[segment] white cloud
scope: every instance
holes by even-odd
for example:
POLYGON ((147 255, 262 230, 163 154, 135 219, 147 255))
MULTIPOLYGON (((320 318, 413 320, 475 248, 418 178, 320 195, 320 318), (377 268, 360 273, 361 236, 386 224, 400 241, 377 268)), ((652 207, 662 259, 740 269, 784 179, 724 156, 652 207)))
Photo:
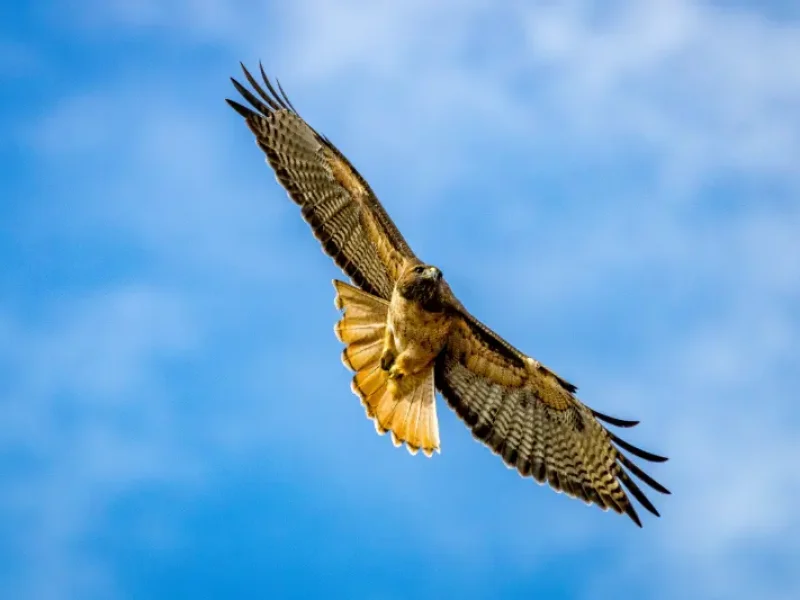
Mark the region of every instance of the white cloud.
POLYGON ((190 354, 198 342, 185 306, 169 291, 143 287, 123 287, 96 291, 79 299, 60 299, 36 325, 4 319, 5 341, 2 359, 9 368, 0 439, 5 450, 24 457, 29 467, 7 489, 2 502, 4 514, 13 515, 12 544, 37 568, 22 570, 12 593, 29 598, 78 597, 90 591, 107 597, 114 592, 114 584, 104 566, 74 546, 101 524, 102 510, 121 494, 152 481, 192 480, 197 466, 182 461, 180 449, 175 447, 174 429, 163 383, 152 375, 163 362, 190 354))
POLYGON ((60 21, 62 26, 79 28, 83 34, 90 32, 99 38, 112 37, 122 31, 141 31, 177 33, 181 38, 199 42, 234 43, 238 40, 246 40, 255 36, 271 22, 268 3, 245 0, 167 0, 163 1, 147 0, 113 0, 109 2, 88 2, 79 8, 65 7, 55 11, 52 17, 60 21))
POLYGON ((11 396, 12 401, 4 407, 19 416, 33 419, 27 426, 6 420, 5 435, 31 442, 53 434, 50 421, 57 416, 49 413, 52 399, 62 394, 74 395, 74 402, 110 407, 109 403, 127 398, 127 392, 145 383, 140 378, 144 367, 165 357, 183 355, 197 343, 189 323, 188 310, 175 295, 161 290, 132 287, 107 290, 95 290, 76 300, 62 299, 38 325, 20 323, 7 319, 5 325, 8 343, 3 358, 10 364, 16 386, 11 396))
MULTIPOLYGON (((259 4, 181 1, 157 4, 112 2, 82 22, 108 34, 119 28, 168 30, 200 44, 209 40, 237 52, 263 52, 269 71, 284 74, 287 91, 307 118, 342 147, 371 181, 416 246, 439 254, 489 322, 527 350, 564 357, 559 363, 579 376, 586 402, 644 420, 635 435, 649 447, 673 455, 659 473, 676 494, 658 503, 665 517, 647 529, 665 579, 658 579, 667 597, 682 584, 674 573, 691 573, 697 595, 755 589, 764 570, 742 558, 748 547, 800 557, 793 399, 787 396, 798 369, 800 77, 792 58, 800 55, 800 26, 775 24, 751 9, 724 9, 685 1, 617 2, 609 13, 593 10, 588 2, 511 4, 506 14, 494 2, 390 3, 302 1, 268 9, 259 4), (625 361, 604 355, 615 335, 630 339, 625 361), (462 219, 483 223, 486 240, 464 235, 462 219), (459 204, 467 192, 483 192, 485 203, 459 204), (603 340, 586 339, 583 323, 599 327, 603 340)), ((51 177, 74 179, 77 167, 87 191, 80 213, 84 233, 102 229, 145 254, 148 266, 141 269, 158 284, 95 290, 87 298, 61 309, 55 300, 47 317, 56 325, 46 332, 8 318, 4 329, 20 352, 4 357, 18 373, 15 399, 8 405, 6 440, 40 439, 51 467, 23 494, 42 499, 28 508, 29 521, 44 517, 31 538, 52 570, 69 578, 67 545, 91 529, 91 511, 144 481, 197 475, 190 450, 174 447, 179 408, 148 412, 176 401, 165 387, 159 359, 210 351, 206 340, 238 319, 255 319, 254 305, 289 306, 268 282, 288 282, 294 291, 314 284, 313 240, 261 165, 258 180, 238 160, 260 163, 255 147, 240 148, 239 124, 198 78, 175 84, 156 71, 133 82, 97 81, 97 87, 60 100, 26 135, 36 160, 51 168, 51 177), (70 406, 91 402, 91 416, 73 434, 56 434, 53 423, 61 394, 70 394, 70 406), (141 423, 135 434, 116 424, 110 400, 122 403, 141 423), (79 477, 60 507, 47 502, 74 471, 79 477), (295 248, 304 249, 290 269, 282 258, 295 248), (136 410, 138 394, 157 398, 136 410), (177 466, 163 458, 189 453, 177 466), (54 458, 63 445, 70 448, 62 461, 54 458)), ((320 378, 342 384, 349 412, 330 402, 315 405, 315 418, 296 430, 293 404, 243 399, 236 409, 213 415, 215 426, 195 435, 238 457, 295 439, 300 461, 324 461, 332 473, 354 464, 387 488, 402 475, 404 486, 396 502, 420 502, 414 495, 447 469, 499 469, 492 485, 508 481, 496 459, 472 443, 452 415, 441 418, 451 452, 424 472, 376 439, 350 396, 331 341, 311 351, 283 346, 292 336, 270 329, 269 338, 253 342, 249 361, 232 369, 253 398, 269 399, 271 385, 292 380, 301 398, 331 397, 326 385, 309 381, 299 355, 322 364, 320 378), (387 452, 367 457, 356 450, 386 446, 387 452), (285 425, 264 438, 264 423, 285 425), (338 445, 336 431, 356 432, 338 445), (279 368, 273 357, 277 346, 285 353, 279 368)), ((420 533, 445 553, 479 565, 482 549, 515 548, 520 570, 560 542, 520 522, 532 496, 545 509, 567 503, 531 486, 511 505, 479 494, 468 474, 442 498, 441 530, 420 533), (478 510, 479 501, 492 508, 496 528, 453 536, 458 524, 478 510)), ((589 544, 619 527, 597 513, 554 512, 553 532, 573 528, 556 548, 569 553, 576 539, 589 544)), ((800 585, 795 578, 776 582, 761 597, 786 597, 800 585)), ((330 331, 332 313, 313 317, 314 340, 330 331)), ((78 567, 104 582, 103 571, 88 560, 78 567)), ((346 482, 330 481, 330 493, 347 496, 346 482)), ((249 336, 267 338, 265 323, 253 323, 249 336)), ((635 567, 654 555, 620 557, 635 567)), ((63 229, 64 222, 40 223, 41 228, 63 229)))
POLYGON ((563 103, 566 121, 576 123, 579 131, 587 130, 608 142, 610 138, 634 143, 638 149, 658 152, 665 174, 671 178, 706 179, 721 174, 764 174, 797 176, 796 163, 790 157, 798 153, 800 141, 798 114, 792 107, 800 96, 800 77, 788 58, 800 51, 800 29, 771 24, 754 12, 685 2, 654 1, 645 3, 621 3, 618 10, 599 27, 588 11, 557 8, 551 10, 531 9, 528 14, 529 37, 537 62, 553 69, 560 84, 554 101, 563 103), (540 30, 549 26, 560 32, 554 47, 540 30))
MULTIPOLYGON (((554 130, 581 144, 570 151, 600 155, 632 146, 634 153, 653 153, 666 182, 674 186, 686 178, 692 186, 723 170, 750 174, 797 175, 795 156, 800 154, 800 118, 794 108, 800 96, 800 79, 791 58, 800 52, 800 32, 797 27, 773 25, 751 10, 704 6, 689 2, 660 1, 616 3, 607 14, 585 2, 512 5, 505 14, 486 2, 429 5, 424 3, 328 3, 311 1, 290 4, 285 50, 277 60, 292 75, 326 83, 343 77, 353 93, 338 108, 346 113, 347 127, 366 137, 373 122, 363 104, 380 105, 381 124, 408 119, 405 108, 413 108, 413 125, 449 125, 448 120, 480 117, 502 124, 506 142, 509 121, 516 123, 518 136, 545 139, 538 152, 552 152, 554 130), (534 90, 523 102, 508 93, 514 88, 534 90)), ((405 121, 402 136, 424 153, 427 140, 418 138, 405 121)), ((457 154, 458 141, 446 149, 457 154)), ((474 164, 474 155, 461 159, 474 164)))

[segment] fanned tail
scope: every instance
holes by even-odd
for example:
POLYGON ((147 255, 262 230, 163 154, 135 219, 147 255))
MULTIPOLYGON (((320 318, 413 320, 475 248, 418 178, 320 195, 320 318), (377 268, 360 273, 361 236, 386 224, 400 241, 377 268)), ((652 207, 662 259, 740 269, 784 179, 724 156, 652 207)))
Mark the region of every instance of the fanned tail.
POLYGON ((336 337, 347 346, 342 354, 342 362, 355 373, 351 387, 364 406, 368 417, 372 419, 379 434, 391 433, 393 442, 397 447, 404 443, 411 454, 415 454, 421 449, 426 456, 431 456, 434 451, 439 451, 440 447, 435 401, 433 370, 406 377, 397 385, 390 385, 388 374, 380 365, 389 307, 388 302, 335 279, 333 283, 337 292, 335 306, 345 314, 335 327, 336 337))

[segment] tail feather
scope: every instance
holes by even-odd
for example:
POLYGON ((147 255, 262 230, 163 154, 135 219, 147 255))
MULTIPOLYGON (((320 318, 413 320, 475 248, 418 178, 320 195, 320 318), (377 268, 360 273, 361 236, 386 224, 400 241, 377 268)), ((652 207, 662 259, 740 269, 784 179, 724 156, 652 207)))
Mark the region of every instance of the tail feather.
POLYGON ((388 417, 390 425, 386 428, 392 430, 393 442, 397 445, 404 441, 409 451, 414 455, 421 448, 426 456, 431 456, 434 451, 440 452, 440 444, 438 432, 438 420, 436 412, 433 374, 432 370, 414 380, 413 388, 408 392, 402 392, 412 386, 404 385, 399 388, 399 398, 396 402, 393 411, 388 417))
POLYGON ((418 403, 420 407, 415 437, 418 445, 427 456, 431 456, 433 450, 440 451, 440 443, 438 421, 436 410, 433 372, 431 372, 428 390, 424 398, 418 403))
POLYGON ((381 391, 387 387, 387 381, 385 375, 379 365, 375 365, 370 369, 364 369, 357 372, 353 378, 352 385, 353 390, 358 396, 369 397, 381 391))
POLYGON ((336 307, 344 311, 343 317, 335 326, 336 337, 347 345, 342 354, 342 361, 349 369, 355 371, 351 384, 352 391, 360 398, 368 417, 373 420, 377 431, 381 435, 390 430, 393 443, 397 446, 404 444, 412 455, 421 449, 426 456, 431 456, 434 451, 439 451, 438 419, 436 414, 433 369, 425 373, 406 377, 400 385, 390 385, 387 372, 382 369, 380 365, 386 323, 388 316, 388 302, 339 281, 333 281, 337 292, 336 307))
POLYGON ((376 355, 379 362, 383 347, 382 338, 374 341, 370 340, 360 341, 354 342, 347 346, 342 354, 342 360, 349 369, 357 372, 371 366, 376 362, 375 357, 376 355))
POLYGON ((408 411, 406 416, 405 429, 407 439, 406 444, 408 451, 414 456, 420 449, 419 441, 420 435, 418 427, 419 425, 422 403, 417 401, 409 403, 408 411))

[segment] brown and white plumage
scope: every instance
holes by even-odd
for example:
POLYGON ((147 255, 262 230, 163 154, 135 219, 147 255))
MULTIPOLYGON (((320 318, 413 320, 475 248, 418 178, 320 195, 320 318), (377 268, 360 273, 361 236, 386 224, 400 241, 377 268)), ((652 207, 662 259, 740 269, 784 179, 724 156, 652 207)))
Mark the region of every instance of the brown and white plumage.
POLYGON ((394 443, 403 443, 414 452, 421 447, 428 456, 440 447, 432 383, 478 438, 518 472, 589 503, 627 515, 641 527, 639 517, 625 490, 654 515, 659 513, 627 472, 661 493, 670 493, 633 463, 621 450, 648 461, 659 462, 667 459, 636 448, 612 434, 603 423, 627 428, 637 424, 594 411, 575 398, 576 387, 519 351, 467 312, 443 280, 415 256, 363 177, 331 142, 312 129, 296 112, 279 84, 276 90, 261 69, 264 88, 242 67, 254 93, 233 79, 233 84, 251 108, 229 99, 228 103, 244 118, 282 186, 287 190, 324 249, 362 292, 336 281, 337 306, 345 312, 335 331, 346 346, 342 360, 354 371, 353 388, 380 432, 391 431, 394 443))
POLYGON ((279 182, 287 191, 292 200, 301 207, 302 215, 325 250, 342 270, 362 289, 385 299, 390 298, 399 266, 404 257, 413 259, 414 255, 364 179, 334 145, 311 128, 294 110, 285 94, 276 91, 261 69, 263 79, 269 93, 264 91, 242 65, 246 77, 257 93, 257 97, 236 81, 232 80, 235 87, 257 112, 231 100, 226 101, 244 118, 274 171, 279 182))

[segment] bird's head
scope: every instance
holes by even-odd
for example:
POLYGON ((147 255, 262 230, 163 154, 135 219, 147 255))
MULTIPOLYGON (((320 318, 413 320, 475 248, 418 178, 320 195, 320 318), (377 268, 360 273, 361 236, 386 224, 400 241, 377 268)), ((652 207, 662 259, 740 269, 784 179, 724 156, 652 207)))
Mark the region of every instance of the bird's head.
POLYGON ((408 267, 402 274, 397 283, 397 287, 401 296, 409 300, 417 301, 423 304, 428 304, 435 301, 439 298, 443 282, 442 273, 437 267, 430 265, 417 264, 408 267))

